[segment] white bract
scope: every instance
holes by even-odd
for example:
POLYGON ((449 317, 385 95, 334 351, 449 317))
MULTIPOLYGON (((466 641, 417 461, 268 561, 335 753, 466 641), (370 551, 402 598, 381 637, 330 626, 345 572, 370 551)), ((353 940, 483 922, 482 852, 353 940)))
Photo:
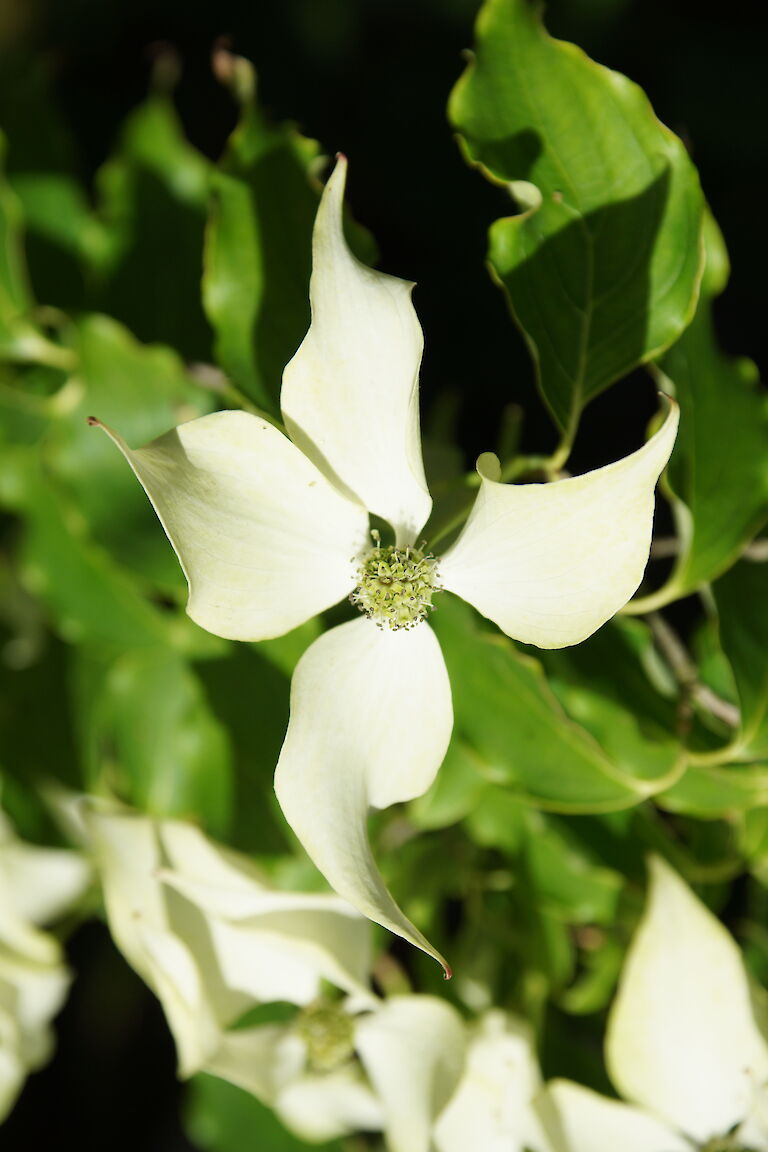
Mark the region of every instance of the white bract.
POLYGON ((86 821, 101 882, 111 931, 123 954, 160 999, 176 1043, 181 1077, 205 1070, 248 1090, 275 1110, 285 1124, 304 1139, 324 1140, 359 1130, 384 1131, 391 1152, 429 1152, 429 1133, 435 1117, 453 1092, 462 1070, 464 1027, 455 1009, 430 996, 402 996, 383 1002, 370 991, 370 923, 335 895, 278 891, 266 884, 248 860, 212 843, 195 827, 178 821, 158 820, 93 801, 86 810, 86 821), (274 1002, 293 1004, 298 1009, 290 1021, 236 1026, 251 1009, 274 1002))
POLYGON ((0 1122, 10 1112, 28 1074, 43 1065, 49 1059, 53 1046, 52 1021, 64 1002, 71 980, 60 945, 54 936, 41 930, 42 926, 62 916, 81 895, 89 880, 89 869, 84 860, 72 852, 29 845, 18 839, 6 817, 0 812, 0 1122))
POLYGON ((492 1010, 481 1019, 470 1040, 464 1074, 455 1094, 435 1125, 433 1137, 436 1152, 466 1152, 471 1148, 487 1152, 554 1152, 534 1107, 534 1101, 541 1088, 541 1078, 529 1030, 525 1024, 498 1010, 492 1010))
POLYGON ((558 1132, 557 1152, 691 1152, 695 1148, 713 1152, 768 1152, 768 1046, 756 1018, 753 995, 741 954, 726 929, 667 864, 655 857, 651 862, 651 887, 646 913, 631 945, 608 1024, 606 1055, 611 1080, 628 1103, 610 1100, 571 1082, 555 1081, 547 1088, 554 1129, 558 1132))
POLYGON ((412 284, 372 270, 350 254, 341 225, 346 163, 341 158, 324 191, 314 229, 310 329, 284 374, 281 400, 288 437, 264 420, 242 412, 221 412, 185 423, 144 448, 133 450, 109 429, 149 496, 184 569, 189 586, 188 614, 203 627, 222 637, 256 641, 278 636, 348 596, 364 614, 320 636, 297 665, 292 685, 290 721, 274 784, 287 820, 334 889, 367 915, 436 957, 434 950, 394 903, 372 859, 365 826, 369 809, 412 799, 428 790, 443 758, 453 729, 450 686, 440 647, 426 620, 442 588, 467 600, 514 639, 549 648, 578 644, 615 614, 637 590, 647 561, 652 529, 655 484, 671 453, 679 417, 673 404, 661 428, 639 451, 602 469, 550 484, 511 485, 499 482, 499 462, 488 453, 478 460, 480 486, 475 505, 458 539, 439 560, 427 553, 419 536, 432 508, 421 457, 417 395, 423 336, 411 301, 412 284), (390 523, 395 543, 384 547, 369 531, 369 512, 390 523))

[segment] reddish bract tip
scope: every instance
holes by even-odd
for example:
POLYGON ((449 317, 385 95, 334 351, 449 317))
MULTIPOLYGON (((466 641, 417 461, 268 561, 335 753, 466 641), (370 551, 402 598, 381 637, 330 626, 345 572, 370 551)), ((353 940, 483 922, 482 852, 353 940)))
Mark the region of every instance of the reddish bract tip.
POLYGON ((88 416, 86 421, 89 426, 100 426, 100 420, 93 416, 88 416))
POLYGON ((453 974, 452 970, 449 966, 444 964, 443 966, 444 968, 443 979, 447 981, 452 979, 453 974))
POLYGON ((343 152, 339 151, 336 154, 336 159, 338 162, 347 163, 347 156, 343 152))

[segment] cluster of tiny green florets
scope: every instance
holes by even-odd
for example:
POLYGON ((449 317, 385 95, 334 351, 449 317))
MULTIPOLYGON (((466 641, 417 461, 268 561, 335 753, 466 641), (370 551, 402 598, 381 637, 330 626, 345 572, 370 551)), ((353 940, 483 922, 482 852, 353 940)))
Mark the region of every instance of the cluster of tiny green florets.
POLYGON ((320 1000, 304 1007, 297 1018, 296 1027, 299 1034, 306 1045, 308 1062, 311 1069, 318 1072, 330 1072, 343 1065, 352 1057, 354 1050, 354 1028, 352 1019, 339 1004, 320 1000))
POLYGON ((382 628, 387 627, 394 630, 413 627, 425 618, 433 608, 432 594, 440 588, 437 582, 437 562, 434 557, 410 546, 402 549, 392 546, 381 547, 377 539, 376 545, 364 559, 358 570, 359 583, 350 596, 351 602, 382 628))

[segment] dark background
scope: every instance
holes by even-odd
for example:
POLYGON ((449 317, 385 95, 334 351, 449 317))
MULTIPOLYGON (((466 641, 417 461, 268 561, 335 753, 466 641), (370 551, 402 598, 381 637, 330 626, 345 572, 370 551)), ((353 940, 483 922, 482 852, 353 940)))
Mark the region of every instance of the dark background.
MULTIPOLYGON (((535 452, 554 447, 555 434, 534 390, 528 356, 483 265, 487 224, 508 209, 505 197, 464 166, 445 120, 445 100, 462 67, 462 51, 471 45, 475 0, 0 0, 0 48, 5 59, 23 63, 31 54, 48 62, 55 100, 76 139, 76 163, 86 184, 110 152, 122 118, 146 93, 154 44, 174 44, 184 65, 177 100, 190 140, 210 156, 218 155, 234 122, 235 108, 210 73, 210 46, 222 34, 257 66, 261 101, 275 120, 293 119, 330 154, 341 149, 350 157, 349 197, 355 214, 375 235, 384 269, 419 282, 415 301, 426 336, 423 384, 427 414, 438 389, 456 392, 462 403, 461 437, 468 461, 494 444, 503 408, 511 399, 525 407, 524 447, 535 452)), ((763 368, 768 353, 764 272, 768 257, 764 202, 768 153, 766 39, 758 21, 762 4, 740 0, 709 7, 693 0, 550 0, 546 20, 552 33, 577 42, 599 61, 624 72, 646 89, 659 116, 687 141, 731 252, 732 283, 716 308, 721 339, 729 352, 754 357, 763 368)), ((61 1019, 58 1055, 48 1069, 32 1079, 0 1136, 4 1152, 23 1152, 64 1140, 83 1151, 179 1152, 190 1147, 179 1132, 173 1052, 157 1006, 114 952, 101 926, 91 924, 72 941, 71 958, 79 977, 61 1019)), ((626 387, 609 391, 586 411, 573 460, 574 469, 604 463, 639 445, 639 429, 655 408, 654 391, 640 371, 626 387)))

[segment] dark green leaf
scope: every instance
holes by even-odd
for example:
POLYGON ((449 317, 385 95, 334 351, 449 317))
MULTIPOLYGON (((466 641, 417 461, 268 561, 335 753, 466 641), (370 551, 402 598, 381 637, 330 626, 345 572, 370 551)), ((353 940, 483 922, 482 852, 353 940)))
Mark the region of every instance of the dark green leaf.
POLYGON ((695 171, 680 141, 657 120, 642 90, 621 75, 597 65, 573 45, 549 38, 529 0, 487 0, 477 22, 475 55, 453 92, 448 111, 469 161, 494 182, 506 185, 524 212, 496 221, 490 234, 490 262, 534 357, 541 391, 568 443, 572 440, 582 407, 606 386, 667 348, 687 325, 693 313, 701 270, 700 240, 702 199, 695 171))
POLYGON ((89 789, 100 793, 106 787, 139 809, 163 817, 178 817, 202 823, 209 831, 221 835, 228 829, 232 799, 232 759, 228 735, 211 710, 198 678, 181 657, 166 649, 156 648, 126 653, 105 667, 101 662, 85 669, 90 688, 80 694, 85 710, 81 724, 89 789))
POLYGON ((756 366, 749 360, 729 358, 718 346, 713 324, 712 301, 724 288, 728 275, 727 255, 716 225, 709 216, 706 230, 708 267, 695 320, 661 362, 663 373, 670 380, 681 410, 680 429, 666 478, 678 502, 677 515, 681 551, 672 574, 662 594, 665 601, 678 598, 711 581, 731 566, 768 517, 768 395, 759 383, 756 366))
POLYGON ((659 759, 635 772, 634 763, 619 764, 605 752, 585 729, 568 718, 549 687, 540 664, 517 651, 506 637, 479 629, 470 608, 454 598, 444 594, 433 619, 446 658, 453 690, 456 735, 468 743, 489 781, 504 784, 532 803, 561 811, 584 812, 601 811, 630 806, 660 787, 669 770, 668 758, 659 759))

